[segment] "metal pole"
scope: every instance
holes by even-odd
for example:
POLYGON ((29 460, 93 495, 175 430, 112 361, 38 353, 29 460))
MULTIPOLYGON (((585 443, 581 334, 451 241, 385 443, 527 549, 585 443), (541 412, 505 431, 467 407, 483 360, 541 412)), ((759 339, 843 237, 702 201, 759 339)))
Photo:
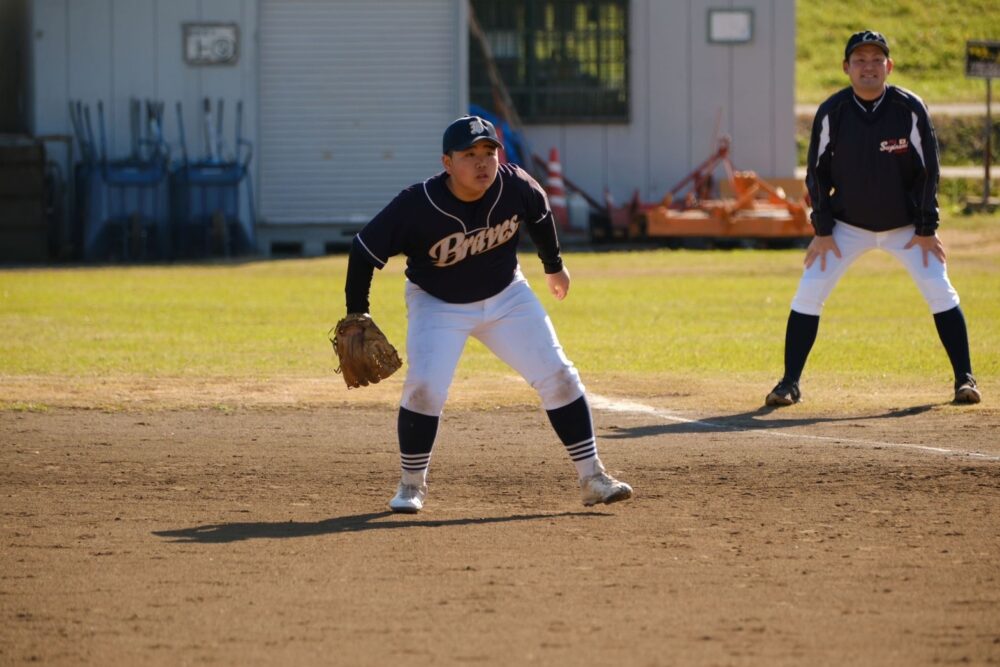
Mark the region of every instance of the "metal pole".
POLYGON ((985 170, 983 192, 983 210, 989 210, 990 200, 990 182, 992 125, 991 114, 991 86, 992 78, 987 77, 986 81, 987 85, 986 108, 986 122, 984 147, 985 151, 984 160, 984 166, 985 170))

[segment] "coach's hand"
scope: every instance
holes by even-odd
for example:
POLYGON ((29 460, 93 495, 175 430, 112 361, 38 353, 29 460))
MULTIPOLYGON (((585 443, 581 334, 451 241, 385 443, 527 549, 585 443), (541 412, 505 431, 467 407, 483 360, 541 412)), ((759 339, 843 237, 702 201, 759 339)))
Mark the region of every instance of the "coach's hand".
POLYGON ((832 235, 830 236, 815 236, 808 246, 804 262, 806 268, 810 268, 818 257, 821 264, 820 270, 825 272, 826 266, 826 253, 831 252, 838 258, 843 257, 832 235))
POLYGON ((944 265, 946 256, 943 244, 938 236, 935 234, 931 236, 924 236, 914 235, 908 243, 903 248, 908 249, 916 245, 921 248, 923 255, 923 266, 928 267, 928 255, 932 254, 944 265))
POLYGON ((570 275, 565 265, 559 273, 546 274, 546 280, 550 291, 556 299, 561 301, 567 296, 570 283, 570 275))

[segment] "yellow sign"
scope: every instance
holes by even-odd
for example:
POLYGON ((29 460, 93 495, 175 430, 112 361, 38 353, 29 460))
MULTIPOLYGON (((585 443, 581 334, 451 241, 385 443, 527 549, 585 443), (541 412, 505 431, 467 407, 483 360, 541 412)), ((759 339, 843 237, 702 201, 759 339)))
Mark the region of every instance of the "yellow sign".
POLYGON ((1000 42, 992 41, 968 41, 966 51, 966 73, 967 77, 990 78, 1000 78, 1000 42))

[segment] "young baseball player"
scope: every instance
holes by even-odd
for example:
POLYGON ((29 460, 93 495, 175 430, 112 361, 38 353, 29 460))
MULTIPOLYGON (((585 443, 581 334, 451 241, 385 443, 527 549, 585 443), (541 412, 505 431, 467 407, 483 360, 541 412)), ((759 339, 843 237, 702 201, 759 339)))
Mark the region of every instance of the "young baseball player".
POLYGON ((816 336, 823 304, 849 266, 864 253, 876 247, 890 253, 906 267, 928 305, 954 372, 954 402, 978 403, 982 397, 972 373, 966 324, 957 293, 947 277, 944 246, 936 233, 939 220, 937 198, 939 170, 936 138, 926 106, 913 92, 885 83, 894 66, 886 38, 880 33, 868 30, 852 34, 846 45, 842 67, 851 84, 820 104, 813 123, 806 176, 815 235, 806 252, 804 272, 792 303, 786 331, 784 376, 764 400, 770 406, 789 405, 800 401, 799 379, 816 336))
POLYGON ((402 473, 396 493, 388 505, 394 512, 415 513, 422 509, 427 491, 427 473, 441 412, 459 359, 469 336, 473 336, 523 376, 538 393, 552 425, 577 470, 584 506, 630 499, 632 488, 608 475, 598 455, 591 413, 578 372, 565 355, 546 312, 519 268, 516 252, 520 230, 525 228, 537 247, 550 292, 560 301, 567 296, 571 278, 562 261, 553 218, 544 191, 530 175, 517 166, 499 163, 500 142, 493 124, 479 117, 469 116, 457 119, 443 132, 443 172, 405 189, 363 228, 353 241, 345 286, 348 313, 367 313, 374 268, 382 269, 393 255, 404 254, 407 258, 405 298, 408 316, 407 369, 398 416, 398 435, 402 473))

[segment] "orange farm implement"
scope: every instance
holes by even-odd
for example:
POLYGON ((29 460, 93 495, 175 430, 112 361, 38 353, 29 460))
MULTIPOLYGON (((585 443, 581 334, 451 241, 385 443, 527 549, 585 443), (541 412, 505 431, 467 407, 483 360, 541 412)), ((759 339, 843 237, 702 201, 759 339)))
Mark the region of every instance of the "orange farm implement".
POLYGON ((595 241, 610 240, 727 240, 758 244, 801 243, 812 237, 813 230, 809 221, 806 193, 802 182, 791 178, 769 183, 752 171, 735 171, 729 158, 729 139, 719 140, 716 152, 674 186, 659 203, 642 203, 637 191, 630 202, 617 208, 606 194, 604 219, 594 223, 592 233, 595 241), (713 183, 712 174, 721 164, 727 177, 719 182, 719 198, 712 198, 713 183))

